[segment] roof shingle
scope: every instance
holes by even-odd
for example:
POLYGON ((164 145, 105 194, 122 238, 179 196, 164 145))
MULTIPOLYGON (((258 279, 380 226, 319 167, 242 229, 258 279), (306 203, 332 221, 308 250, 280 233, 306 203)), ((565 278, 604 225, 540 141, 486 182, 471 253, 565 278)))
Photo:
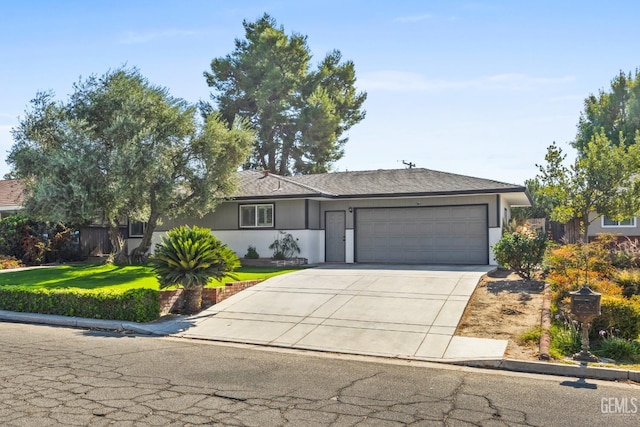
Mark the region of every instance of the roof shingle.
POLYGON ((17 207, 21 205, 23 201, 22 195, 24 188, 23 184, 18 180, 0 180, 0 207, 17 207))
POLYGON ((411 169, 376 170, 329 173, 284 177, 270 173, 247 171, 241 171, 237 194, 237 198, 268 197, 322 196, 333 198, 367 196, 371 197, 411 195, 429 195, 502 192, 524 192, 526 187, 491 180, 419 168, 411 169))

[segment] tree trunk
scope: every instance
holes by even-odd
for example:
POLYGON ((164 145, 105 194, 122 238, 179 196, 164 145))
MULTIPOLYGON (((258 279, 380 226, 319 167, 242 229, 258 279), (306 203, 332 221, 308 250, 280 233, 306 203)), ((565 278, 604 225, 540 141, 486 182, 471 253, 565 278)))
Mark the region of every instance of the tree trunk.
POLYGON ((109 228, 108 232, 109 238, 111 245, 111 251, 107 259, 107 263, 127 263, 127 255, 124 250, 125 248, 125 243, 123 238, 120 232, 119 223, 114 220, 109 220, 109 228))
POLYGON ((581 220, 580 227, 580 237, 582 242, 584 243, 588 243, 588 237, 589 221, 588 214, 589 213, 585 214, 581 220))
POLYGON ((147 254, 151 245, 152 237, 158 222, 159 214, 157 210, 157 203, 155 190, 151 189, 150 206, 151 210, 147 225, 144 231, 142 240, 137 248, 132 251, 131 256, 132 261, 136 263, 140 263, 143 261, 147 254))
POLYGON ((185 314, 195 314, 201 311, 202 305, 202 298, 203 286, 193 286, 195 287, 185 288, 183 293, 184 297, 184 310, 185 314))

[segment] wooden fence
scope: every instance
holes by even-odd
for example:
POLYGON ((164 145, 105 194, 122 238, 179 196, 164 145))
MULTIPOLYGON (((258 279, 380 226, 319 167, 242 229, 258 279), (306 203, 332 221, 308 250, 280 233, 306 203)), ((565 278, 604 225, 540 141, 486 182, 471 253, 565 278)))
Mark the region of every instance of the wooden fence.
MULTIPOLYGON (((82 253, 92 256, 101 256, 110 253, 112 248, 109 238, 108 232, 108 228, 98 226, 80 227, 80 244, 82 253)), ((126 227, 120 227, 120 233, 123 238, 126 238, 126 227)))

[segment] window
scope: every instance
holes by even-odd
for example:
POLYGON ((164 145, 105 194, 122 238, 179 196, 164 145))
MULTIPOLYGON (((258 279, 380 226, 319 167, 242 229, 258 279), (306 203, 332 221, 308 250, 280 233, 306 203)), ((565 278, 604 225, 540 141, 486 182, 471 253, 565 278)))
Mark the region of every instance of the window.
POLYGON ((147 226, 147 222, 134 221, 136 222, 129 222, 129 237, 142 237, 147 226))
POLYGON ((607 218, 603 216, 602 219, 602 226, 603 228, 612 227, 636 227, 636 218, 634 217, 621 220, 614 220, 607 218))
POLYGON ((240 205, 240 227, 245 228, 256 227, 274 227, 273 214, 273 204, 262 204, 258 205, 240 205))

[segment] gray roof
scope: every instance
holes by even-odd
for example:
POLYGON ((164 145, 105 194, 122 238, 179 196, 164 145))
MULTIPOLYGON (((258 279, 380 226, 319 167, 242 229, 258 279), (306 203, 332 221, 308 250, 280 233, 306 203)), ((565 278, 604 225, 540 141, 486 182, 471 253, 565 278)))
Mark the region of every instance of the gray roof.
POLYGON ((317 197, 338 198, 415 196, 496 193, 525 192, 526 187, 485 179, 419 168, 407 169, 379 170, 341 172, 285 177, 270 173, 255 171, 240 171, 236 199, 268 198, 317 197))

